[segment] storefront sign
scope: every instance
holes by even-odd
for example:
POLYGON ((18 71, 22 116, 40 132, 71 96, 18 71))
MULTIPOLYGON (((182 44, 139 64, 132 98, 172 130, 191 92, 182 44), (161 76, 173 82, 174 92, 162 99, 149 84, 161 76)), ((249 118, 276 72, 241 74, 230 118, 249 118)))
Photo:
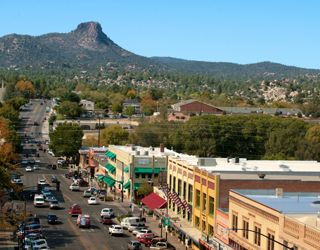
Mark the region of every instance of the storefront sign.
POLYGON ((138 163, 141 165, 148 165, 149 163, 149 159, 138 159, 138 163))

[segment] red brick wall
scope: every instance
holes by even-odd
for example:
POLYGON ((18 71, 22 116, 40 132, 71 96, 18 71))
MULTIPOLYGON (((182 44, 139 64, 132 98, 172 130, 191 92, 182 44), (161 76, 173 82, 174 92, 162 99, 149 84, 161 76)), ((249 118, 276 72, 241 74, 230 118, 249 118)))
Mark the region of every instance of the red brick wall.
POLYGON ((222 110, 218 109, 203 103, 199 102, 193 102, 191 103, 190 103, 180 106, 180 111, 185 111, 200 112, 198 111, 207 112, 222 112, 222 110))
POLYGON ((219 196, 219 203, 218 207, 223 208, 229 208, 229 190, 232 189, 270 189, 283 188, 283 192, 319 192, 320 188, 320 182, 312 181, 288 180, 224 180, 220 179, 219 196))

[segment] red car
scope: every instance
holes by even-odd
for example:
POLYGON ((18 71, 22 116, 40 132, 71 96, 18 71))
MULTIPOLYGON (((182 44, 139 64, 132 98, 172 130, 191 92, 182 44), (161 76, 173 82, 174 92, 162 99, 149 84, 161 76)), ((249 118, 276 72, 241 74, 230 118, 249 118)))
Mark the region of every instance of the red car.
POLYGON ((39 142, 35 145, 40 146, 41 146, 41 143, 39 142))
POLYGON ((103 224, 107 224, 112 225, 113 223, 111 217, 107 216, 104 216, 102 217, 100 222, 103 224))
POLYGON ((77 204, 73 204, 69 209, 69 215, 74 216, 72 215, 77 215, 82 214, 82 211, 79 205, 77 204))
POLYGON ((67 176, 69 179, 73 177, 75 174, 75 172, 70 172, 67 176))
POLYGON ((37 149, 39 150, 43 150, 42 146, 41 146, 37 149))
POLYGON ((149 234, 145 234, 141 235, 138 239, 138 241, 142 243, 143 244, 145 244, 145 246, 151 246, 152 242, 152 240, 154 237, 153 235, 149 234))
POLYGON ((80 187, 87 187, 88 186, 88 182, 87 182, 84 180, 80 180, 78 184, 79 184, 80 187))

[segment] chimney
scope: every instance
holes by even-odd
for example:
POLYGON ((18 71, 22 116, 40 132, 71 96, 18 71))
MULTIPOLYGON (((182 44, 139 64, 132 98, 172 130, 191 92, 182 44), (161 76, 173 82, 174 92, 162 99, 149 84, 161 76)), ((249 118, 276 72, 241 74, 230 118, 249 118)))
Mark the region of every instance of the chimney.
POLYGON ((164 152, 164 144, 162 142, 160 145, 160 152, 164 152))

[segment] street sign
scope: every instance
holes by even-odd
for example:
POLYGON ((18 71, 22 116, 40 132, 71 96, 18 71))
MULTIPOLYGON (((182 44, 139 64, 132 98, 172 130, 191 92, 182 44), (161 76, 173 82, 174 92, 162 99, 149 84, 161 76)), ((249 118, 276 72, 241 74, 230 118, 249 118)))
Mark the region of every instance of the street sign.
POLYGON ((164 218, 164 226, 170 226, 170 218, 164 218))

